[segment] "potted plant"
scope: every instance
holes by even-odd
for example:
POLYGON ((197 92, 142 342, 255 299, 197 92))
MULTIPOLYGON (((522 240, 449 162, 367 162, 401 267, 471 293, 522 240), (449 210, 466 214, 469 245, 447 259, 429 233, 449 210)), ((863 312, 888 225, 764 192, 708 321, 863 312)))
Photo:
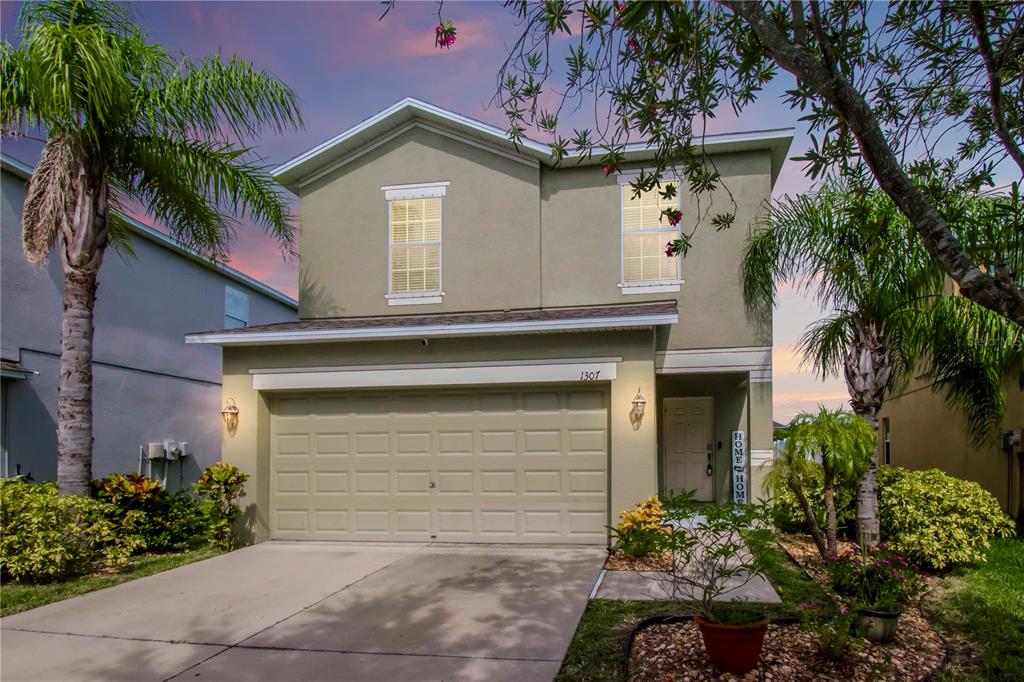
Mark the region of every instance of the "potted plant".
POLYGON ((662 537, 665 550, 671 553, 671 566, 661 579, 670 598, 690 603, 708 655, 714 666, 722 673, 745 674, 757 666, 768 624, 764 606, 740 602, 739 591, 762 573, 761 561, 747 548, 747 541, 763 541, 753 535, 768 535, 765 508, 761 505, 699 505, 686 504, 667 508, 665 513, 666 531, 662 537))
POLYGON ((892 551, 883 542, 875 552, 869 552, 856 546, 841 554, 829 558, 823 561, 833 589, 839 596, 850 600, 859 615, 859 626, 867 640, 879 642, 889 642, 896 634, 899 616, 905 605, 922 591, 923 583, 915 566, 901 555, 892 551))

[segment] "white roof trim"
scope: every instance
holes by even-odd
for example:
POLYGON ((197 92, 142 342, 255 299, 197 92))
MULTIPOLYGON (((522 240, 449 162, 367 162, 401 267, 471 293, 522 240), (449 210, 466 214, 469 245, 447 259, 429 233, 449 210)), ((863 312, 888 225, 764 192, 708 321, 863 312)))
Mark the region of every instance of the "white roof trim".
POLYGON ((424 325, 404 327, 369 327, 349 329, 273 331, 235 333, 213 332, 189 334, 184 338, 188 344, 247 345, 278 344, 409 338, 425 338, 445 336, 469 336, 495 334, 508 334, 644 327, 678 323, 678 313, 635 316, 614 316, 610 317, 504 322, 424 325))
MULTIPOLYGON (((428 129, 532 165, 543 162, 553 166, 554 162, 549 145, 524 137, 518 142, 511 140, 507 131, 413 98, 405 98, 353 127, 299 155, 274 169, 271 174, 282 184, 293 188, 305 185, 404 132, 417 123, 428 129), (382 130, 370 140, 346 153, 339 151, 342 156, 302 172, 300 167, 363 134, 374 135, 374 126, 383 125, 389 118, 404 114, 405 118, 418 116, 444 123, 471 135, 475 134, 483 139, 476 140, 422 121, 408 121, 392 130, 382 130)), ((738 151, 735 146, 748 150, 751 144, 757 144, 759 149, 773 147, 773 165, 780 168, 795 129, 785 128, 744 132, 706 135, 694 138, 694 144, 710 152, 738 151), (782 145, 786 149, 774 149, 782 145)), ((653 150, 647 142, 627 143, 622 148, 627 162, 635 160, 630 158, 649 153, 653 150)), ((570 153, 564 160, 581 162, 587 160, 597 164, 597 156, 584 153, 570 153)), ((779 169, 773 168, 773 181, 779 169)))
MULTIPOLYGON (((296 300, 269 286, 235 269, 223 264, 213 262, 166 234, 130 216, 119 213, 129 225, 135 233, 224 276, 296 310, 299 304, 296 300)), ((0 166, 25 180, 29 179, 33 171, 33 167, 5 154, 0 154, 0 166)))

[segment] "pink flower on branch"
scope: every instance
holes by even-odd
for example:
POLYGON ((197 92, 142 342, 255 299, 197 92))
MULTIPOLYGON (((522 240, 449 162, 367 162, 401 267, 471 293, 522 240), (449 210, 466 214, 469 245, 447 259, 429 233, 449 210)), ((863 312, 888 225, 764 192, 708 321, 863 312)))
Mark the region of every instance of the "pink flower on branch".
POLYGON ((435 45, 440 48, 450 49, 456 41, 456 29, 453 22, 449 21, 442 21, 435 29, 435 45))

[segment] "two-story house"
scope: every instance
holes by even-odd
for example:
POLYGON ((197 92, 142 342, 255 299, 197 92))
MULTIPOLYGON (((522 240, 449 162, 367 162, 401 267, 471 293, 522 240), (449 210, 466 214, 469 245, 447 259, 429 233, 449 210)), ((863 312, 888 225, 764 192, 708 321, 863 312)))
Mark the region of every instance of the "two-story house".
MULTIPOLYGON (((225 433, 223 454, 254 476, 248 485, 257 539, 605 543, 617 512, 660 491, 693 489, 701 500, 720 502, 759 488, 762 467, 772 459, 771 329, 747 319, 738 270, 748 226, 768 198, 793 136, 789 129, 707 137, 703 145, 725 182, 711 203, 736 201, 737 227, 725 231, 703 228, 686 258, 666 258, 664 245, 679 232, 659 218, 665 204, 655 192, 634 199, 629 183, 652 154, 644 144, 627 147, 625 172, 605 176, 595 156, 552 163, 546 145, 528 141, 514 146, 502 129, 408 98, 276 169, 275 178, 299 196, 301 217, 299 322, 190 334, 188 342, 220 344, 224 350, 223 397, 239 406, 238 425, 225 433)), ((692 227, 709 204, 682 193, 683 228, 692 227)))
MULTIPOLYGON (((93 367, 93 475, 139 470, 165 481, 172 490, 194 481, 201 469, 219 459, 221 443, 221 353, 217 347, 186 346, 181 334, 200 325, 234 327, 296 319, 297 301, 232 268, 206 260, 165 234, 129 217, 134 258, 109 251, 100 270, 96 308, 93 367), (148 443, 188 443, 189 458, 150 460, 148 443), (146 446, 146 459, 140 462, 140 446, 146 446)), ((0 389, 0 475, 31 475, 36 481, 56 478, 57 440, 56 432, 63 277, 59 253, 55 253, 44 267, 35 267, 26 260, 21 242, 21 213, 32 167, 4 154, 0 159, 2 169, 0 275, 0 358, 3 362, 0 389)))

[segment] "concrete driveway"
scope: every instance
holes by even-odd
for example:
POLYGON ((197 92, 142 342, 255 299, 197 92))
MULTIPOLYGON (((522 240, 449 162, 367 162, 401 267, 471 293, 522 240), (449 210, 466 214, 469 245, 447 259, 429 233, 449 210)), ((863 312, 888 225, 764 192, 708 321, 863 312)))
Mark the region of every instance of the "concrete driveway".
POLYGON ((296 543, 266 543, 2 619, 0 677, 6 682, 22 680, 311 680, 550 680, 558 669, 606 556, 602 548, 296 543))

